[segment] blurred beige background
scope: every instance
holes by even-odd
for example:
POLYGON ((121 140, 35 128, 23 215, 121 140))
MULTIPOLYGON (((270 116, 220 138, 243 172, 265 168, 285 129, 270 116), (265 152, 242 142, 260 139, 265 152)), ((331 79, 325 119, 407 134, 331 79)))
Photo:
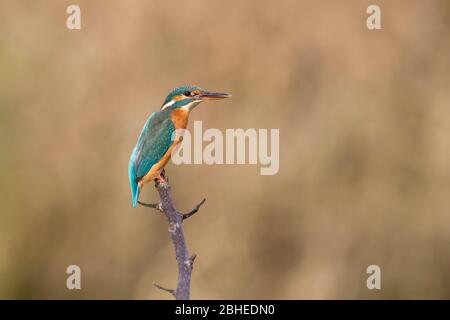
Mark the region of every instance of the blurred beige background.
MULTIPOLYGON (((165 218, 146 208, 131 209, 127 170, 128 158, 146 117, 158 109, 171 88, 188 83, 233 94, 233 98, 219 103, 205 103, 193 112, 191 120, 202 120, 205 128, 280 128, 280 170, 277 176, 260 176, 257 165, 167 166, 177 207, 186 212, 204 196, 208 199, 201 212, 185 224, 185 233, 190 251, 198 254, 192 281, 193 299, 430 298, 450 298, 450 41, 450 1, 206 1, 202 0, 180 1, 21 1, 3 0, 0 5, 0 164, 0 298, 100 298, 167 299, 171 296, 152 287, 153 281, 170 288, 176 284, 176 265, 165 218), (366 27, 366 7, 374 2, 382 7, 382 31, 369 31, 366 27), (82 291, 66 290, 66 266, 77 263, 82 269, 82 291), (75 3, 81 6, 82 28, 79 32, 66 30, 67 6, 75 3), (375 263, 382 269, 382 291, 366 289, 366 268, 375 263)), ((143 198, 148 201, 157 200, 156 190, 147 186, 143 198)))

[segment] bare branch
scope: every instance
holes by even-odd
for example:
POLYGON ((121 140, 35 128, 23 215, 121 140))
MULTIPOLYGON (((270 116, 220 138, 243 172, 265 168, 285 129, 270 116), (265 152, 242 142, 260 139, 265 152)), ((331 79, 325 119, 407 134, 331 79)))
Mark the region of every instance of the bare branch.
POLYGON ((167 289, 155 284, 155 287, 170 293, 178 300, 188 300, 190 297, 190 285, 192 268, 196 255, 189 256, 183 233, 182 224, 183 220, 191 216, 197 212, 206 199, 204 199, 190 212, 185 215, 180 214, 175 208, 170 191, 169 179, 163 172, 160 179, 155 179, 155 186, 159 194, 160 199, 160 203, 148 205, 147 207, 155 208, 163 212, 167 217, 169 224, 169 231, 175 251, 175 254, 178 267, 178 277, 176 290, 167 289))
POLYGON ((184 213, 179 213, 182 215, 183 219, 183 220, 187 219, 192 216, 199 211, 200 207, 205 203, 206 199, 205 197, 201 202, 194 207, 190 212, 183 214, 184 213))
POLYGON ((175 290, 171 289, 168 289, 159 285, 155 283, 153 283, 153 287, 154 286, 159 289, 165 291, 169 293, 175 297, 176 295, 175 290))
POLYGON ((195 260, 197 256, 195 253, 184 263, 191 269, 193 269, 193 265, 195 260))
POLYGON ((161 202, 151 204, 145 203, 138 201, 136 202, 142 206, 149 207, 149 208, 153 208, 161 212, 163 212, 162 206, 161 202))

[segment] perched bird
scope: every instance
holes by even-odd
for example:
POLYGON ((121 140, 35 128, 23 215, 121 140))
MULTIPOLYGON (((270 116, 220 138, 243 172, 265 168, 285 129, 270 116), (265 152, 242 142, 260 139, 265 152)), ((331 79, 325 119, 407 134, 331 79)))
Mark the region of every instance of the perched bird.
POLYGON ((185 129, 187 125, 190 111, 200 103, 206 100, 215 100, 231 97, 231 95, 225 93, 211 92, 203 90, 196 86, 180 86, 170 92, 158 112, 152 113, 146 122, 143 128, 131 155, 129 162, 128 171, 132 197, 132 206, 136 208, 138 197, 144 184, 149 182, 156 178, 163 179, 159 175, 168 161, 175 146, 181 141, 181 137, 173 133, 178 129, 185 129))

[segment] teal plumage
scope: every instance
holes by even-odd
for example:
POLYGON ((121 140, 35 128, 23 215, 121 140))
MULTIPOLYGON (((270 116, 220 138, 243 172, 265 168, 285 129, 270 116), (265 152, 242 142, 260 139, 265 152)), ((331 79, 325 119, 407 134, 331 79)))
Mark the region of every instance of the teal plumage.
POLYGON ((147 174, 153 165, 157 163, 167 151, 173 142, 172 135, 175 129, 168 115, 170 113, 170 109, 166 109, 159 112, 153 113, 148 119, 142 130, 135 147, 131 155, 128 169, 130 185, 132 193, 132 206, 136 208, 138 195, 138 180, 147 174))
MULTIPOLYGON (((173 89, 168 95, 163 103, 163 106, 169 102, 176 96, 184 93, 185 92, 191 92, 195 90, 201 90, 201 88, 196 86, 188 85, 184 85, 186 86, 180 86, 173 89)), ((180 100, 181 103, 184 100, 180 100)), ((184 103, 186 102, 185 100, 184 103)))
POLYGON ((144 183, 148 183, 152 179, 160 172, 168 160, 172 149, 174 149, 170 147, 176 143, 173 138, 175 129, 185 129, 187 124, 188 115, 191 110, 202 101, 222 99, 230 97, 231 95, 224 93, 206 91, 196 86, 180 86, 171 91, 163 103, 160 110, 150 115, 141 132, 129 160, 128 169, 128 174, 132 197, 132 206, 136 207, 138 201, 139 193, 144 183))

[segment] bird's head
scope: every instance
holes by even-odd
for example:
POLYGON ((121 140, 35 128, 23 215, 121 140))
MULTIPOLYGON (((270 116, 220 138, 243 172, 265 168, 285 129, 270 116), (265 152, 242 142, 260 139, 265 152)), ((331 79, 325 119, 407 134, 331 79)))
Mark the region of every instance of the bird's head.
POLYGON ((198 86, 187 86, 181 86, 174 89, 169 93, 162 106, 161 109, 162 110, 170 107, 171 109, 180 108, 185 108, 189 110, 195 107, 201 102, 208 100, 216 100, 231 97, 231 95, 226 93, 212 92, 204 90, 199 87, 198 86))

